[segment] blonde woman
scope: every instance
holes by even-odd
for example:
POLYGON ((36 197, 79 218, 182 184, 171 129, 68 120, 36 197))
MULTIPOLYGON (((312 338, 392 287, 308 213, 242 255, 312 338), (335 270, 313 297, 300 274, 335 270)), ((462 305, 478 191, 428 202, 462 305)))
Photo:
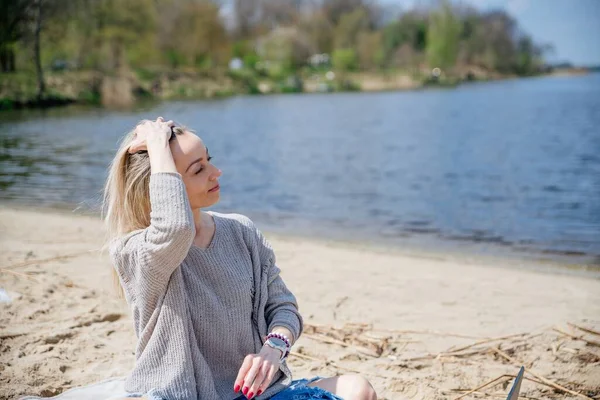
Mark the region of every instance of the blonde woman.
POLYGON ((211 155, 201 139, 192 132, 159 117, 156 121, 143 121, 125 137, 110 168, 105 190, 105 219, 108 227, 110 253, 118 279, 131 310, 138 342, 135 350, 136 364, 125 383, 126 397, 142 397, 165 400, 222 399, 377 399, 373 388, 364 378, 355 375, 293 380, 285 359, 302 332, 303 323, 295 298, 281 279, 272 248, 250 219, 241 215, 201 211, 219 201, 221 171, 211 163, 211 155))

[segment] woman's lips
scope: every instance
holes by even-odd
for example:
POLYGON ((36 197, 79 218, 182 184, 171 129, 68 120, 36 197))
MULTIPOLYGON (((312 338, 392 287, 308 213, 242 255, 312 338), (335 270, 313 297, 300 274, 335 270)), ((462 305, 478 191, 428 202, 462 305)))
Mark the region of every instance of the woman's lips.
POLYGON ((219 190, 220 189, 220 185, 218 185, 213 188, 208 191, 210 192, 215 192, 219 190))

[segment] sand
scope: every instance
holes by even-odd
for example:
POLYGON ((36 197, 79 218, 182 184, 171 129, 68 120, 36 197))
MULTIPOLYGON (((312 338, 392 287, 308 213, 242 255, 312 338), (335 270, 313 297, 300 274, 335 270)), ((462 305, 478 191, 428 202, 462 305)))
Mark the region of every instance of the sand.
MULTIPOLYGON (((590 277, 537 271, 516 260, 493 264, 474 259, 422 254, 417 256, 398 249, 375 248, 365 245, 267 234, 277 254, 284 280, 297 297, 307 327, 300 339, 289 362, 296 378, 360 372, 371 381, 381 399, 452 399, 503 374, 515 375, 521 362, 542 379, 593 398, 600 399, 600 336, 577 329, 571 323, 600 332, 600 280, 590 277), (493 341, 484 340, 516 334, 524 335, 493 341), (479 341, 483 343, 460 350, 479 341)), ((58 211, 17 209, 4 206, 0 209, 0 287, 7 291, 13 301, 0 304, 0 398, 16 398, 23 394, 54 395, 69 388, 127 374, 132 366, 135 339, 127 306, 113 292, 108 255, 99 252, 104 235, 101 221, 96 217, 58 211)), ((536 399, 577 397, 532 381, 525 381, 521 393, 536 399)), ((465 398, 497 398, 507 392, 506 383, 483 389, 465 398)))

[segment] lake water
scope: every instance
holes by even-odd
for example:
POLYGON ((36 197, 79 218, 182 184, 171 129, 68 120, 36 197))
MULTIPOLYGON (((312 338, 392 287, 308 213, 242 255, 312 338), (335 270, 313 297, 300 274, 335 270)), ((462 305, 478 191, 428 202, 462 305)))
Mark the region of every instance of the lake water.
POLYGON ((121 136, 141 119, 162 116, 191 127, 206 141, 215 163, 224 173, 221 179, 221 201, 214 210, 247 214, 271 230, 306 235, 320 235, 402 245, 426 244, 446 249, 463 248, 476 252, 498 251, 547 257, 570 257, 590 265, 600 265, 600 73, 579 77, 550 77, 465 85, 456 89, 381 93, 312 94, 257 97, 235 97, 221 100, 162 103, 127 112, 76 108, 0 113, 0 138, 2 145, 0 161, 0 200, 17 204, 97 210, 107 167, 121 136))

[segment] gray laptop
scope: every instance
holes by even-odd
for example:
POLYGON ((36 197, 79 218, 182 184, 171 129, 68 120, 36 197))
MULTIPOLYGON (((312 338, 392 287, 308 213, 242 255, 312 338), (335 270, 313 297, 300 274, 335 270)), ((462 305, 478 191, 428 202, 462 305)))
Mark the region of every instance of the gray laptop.
POLYGON ((524 371, 524 367, 521 367, 521 368, 518 374, 508 395, 507 400, 517 400, 519 397, 520 388, 523 377, 524 371))

